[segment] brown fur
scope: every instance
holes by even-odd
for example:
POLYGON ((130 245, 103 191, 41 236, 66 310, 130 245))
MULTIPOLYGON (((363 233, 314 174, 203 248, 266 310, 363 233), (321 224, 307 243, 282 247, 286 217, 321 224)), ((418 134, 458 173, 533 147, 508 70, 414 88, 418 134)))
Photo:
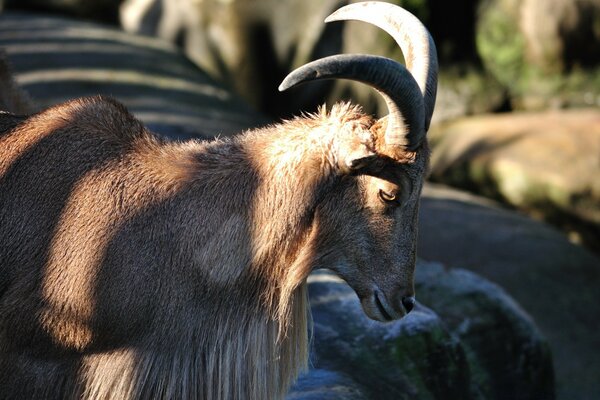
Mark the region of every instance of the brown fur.
MULTIPOLYGON (((0 236, 6 240, 0 255, 2 281, 0 311, 0 392, 3 398, 63 398, 70 393, 73 397, 99 398, 278 398, 306 363, 307 332, 304 273, 293 282, 277 274, 285 273, 280 263, 294 258, 287 250, 299 235, 306 235, 307 226, 297 226, 290 231, 270 232, 266 238, 258 238, 265 228, 268 203, 260 200, 261 176, 252 164, 256 161, 244 153, 244 141, 176 144, 163 143, 150 134, 118 104, 109 99, 91 98, 60 105, 18 122, 0 136, 2 155, 0 163, 0 236), (55 371, 49 376, 26 376, 48 362, 55 371), (278 320, 278 306, 285 310, 286 320, 278 320), (293 289, 279 287, 286 280, 293 289), (279 298, 279 291, 286 290, 286 299, 279 298), (284 324, 285 334, 278 336, 284 324)), ((302 264, 297 269, 311 270, 302 264)))
POLYGON ((300 371, 306 368, 308 312, 305 280, 311 269, 329 263, 341 227, 330 214, 340 214, 339 206, 364 209, 360 199, 372 178, 348 175, 343 158, 358 151, 372 151, 375 140, 369 130, 374 121, 354 107, 342 105, 321 113, 241 135, 235 139, 206 142, 166 143, 153 136, 119 104, 108 98, 94 97, 62 104, 26 118, 0 114, 0 264, 0 399, 53 399, 74 398, 97 399, 280 399, 300 371), (323 246, 333 240, 330 250, 323 246))

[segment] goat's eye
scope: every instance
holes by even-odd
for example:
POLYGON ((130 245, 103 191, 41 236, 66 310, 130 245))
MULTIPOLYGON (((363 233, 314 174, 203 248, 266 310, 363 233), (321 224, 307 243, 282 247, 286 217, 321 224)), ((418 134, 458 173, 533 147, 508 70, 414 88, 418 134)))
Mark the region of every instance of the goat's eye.
POLYGON ((378 195, 380 200, 385 203, 395 203, 399 200, 397 195, 393 193, 389 193, 381 189, 380 188, 378 195))

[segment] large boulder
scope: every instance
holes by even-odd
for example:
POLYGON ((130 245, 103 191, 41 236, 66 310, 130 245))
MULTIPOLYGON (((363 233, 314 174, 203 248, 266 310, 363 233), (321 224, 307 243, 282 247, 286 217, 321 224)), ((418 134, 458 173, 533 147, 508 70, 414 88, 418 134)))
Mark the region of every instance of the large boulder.
POLYGON ((419 300, 433 309, 441 318, 450 332, 458 338, 464 349, 471 376, 471 386, 476 387, 478 395, 484 399, 545 399, 554 398, 554 374, 550 349, 547 343, 535 326, 530 316, 500 287, 470 271, 459 269, 449 269, 440 264, 417 265, 417 287, 419 300))
MULTIPOLYGON (((594 349, 600 349, 600 338, 598 334, 598 316, 600 312, 600 258, 587 250, 571 243, 558 231, 549 226, 508 210, 502 209, 497 203, 462 192, 429 184, 425 189, 421 204, 418 253, 421 257, 470 270, 500 285, 531 315, 550 344, 553 354, 556 377, 557 399, 591 399, 600 398, 600 359, 594 349)), ((444 316, 446 312, 439 310, 440 315, 444 316)), ((419 292, 419 298, 424 301, 419 292)))
MULTIPOLYGON (((378 323, 365 317, 355 293, 341 279, 329 272, 318 272, 309 277, 309 289, 314 321, 314 352, 312 364, 317 371, 336 371, 337 384, 344 396, 322 398, 357 399, 550 399, 554 398, 554 386, 551 356, 547 345, 528 315, 498 286, 466 270, 448 269, 439 264, 420 262, 417 267, 416 284, 417 296, 428 308, 420 304, 404 319, 390 323, 378 323)), ((292 392, 292 399, 305 399, 297 392, 312 387, 318 389, 323 383, 311 371, 292 392)))
POLYGON ((25 13, 5 12, 0 14, 0 47, 4 48, 17 73, 17 82, 28 91, 40 108, 78 97, 96 94, 112 95, 121 101, 153 130, 175 138, 198 136, 228 135, 267 122, 264 118, 190 62, 175 46, 157 39, 128 34, 116 29, 70 19, 25 13))
POLYGON ((429 132, 434 148, 432 160, 432 178, 437 181, 475 191, 487 196, 501 199, 512 206, 565 227, 591 246, 600 246, 600 152, 600 112, 597 108, 584 110, 554 111, 538 113, 502 114, 461 119, 436 126, 429 132))

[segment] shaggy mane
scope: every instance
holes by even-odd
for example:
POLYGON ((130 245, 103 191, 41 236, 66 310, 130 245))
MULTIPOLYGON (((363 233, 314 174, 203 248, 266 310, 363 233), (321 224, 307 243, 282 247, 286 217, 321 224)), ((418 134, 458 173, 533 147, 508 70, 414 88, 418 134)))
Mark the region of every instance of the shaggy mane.
POLYGON ((148 399, 152 398, 197 400, 210 399, 218 400, 233 399, 278 399, 284 397, 287 389, 301 372, 307 369, 309 311, 305 281, 294 292, 290 301, 291 310, 285 337, 279 337, 280 326, 278 322, 265 318, 264 314, 244 321, 231 321, 229 325, 219 326, 214 334, 201 340, 190 340, 187 346, 176 346, 176 352, 158 350, 154 348, 127 348, 85 357, 79 372, 80 384, 75 397, 95 400, 148 399))

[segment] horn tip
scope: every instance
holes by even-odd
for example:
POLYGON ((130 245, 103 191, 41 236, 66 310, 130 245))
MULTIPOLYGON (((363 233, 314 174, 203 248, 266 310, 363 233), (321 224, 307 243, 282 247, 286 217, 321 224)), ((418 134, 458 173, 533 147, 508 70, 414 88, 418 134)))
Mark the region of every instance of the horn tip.
POLYGON ((332 13, 332 14, 325 18, 324 22, 326 23, 335 22, 333 21, 338 21, 337 17, 336 19, 336 14, 337 12, 332 13))
POLYGON ((320 73, 315 67, 315 62, 311 62, 313 63, 306 64, 298 68, 291 72, 285 77, 281 83, 278 88, 279 91, 284 91, 303 83, 309 81, 314 80, 319 78, 320 73))
POLYGON ((282 81, 278 87, 278 91, 281 92, 285 91, 291 88, 297 84, 297 80, 294 79, 290 76, 293 74, 290 74, 282 81))
POLYGON ((302 82, 298 80, 288 76, 281 83, 278 88, 278 92, 283 92, 288 90, 298 85, 298 84, 302 82))

